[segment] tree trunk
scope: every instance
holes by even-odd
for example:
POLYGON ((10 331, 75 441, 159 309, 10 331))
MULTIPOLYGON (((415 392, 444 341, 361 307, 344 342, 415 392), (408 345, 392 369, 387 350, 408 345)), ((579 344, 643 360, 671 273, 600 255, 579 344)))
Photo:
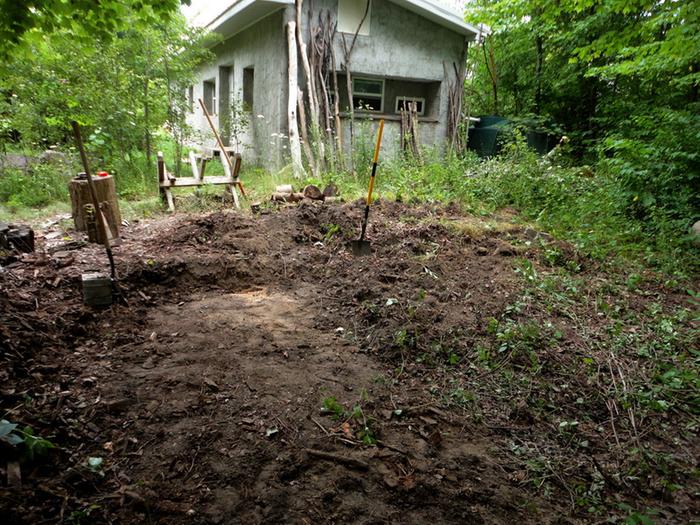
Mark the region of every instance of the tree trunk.
MULTIPOLYGON (((76 229, 80 231, 88 231, 91 222, 97 222, 94 213, 93 202, 87 180, 72 179, 69 186, 71 201, 72 213, 76 229), (86 212, 85 205, 89 205, 93 210, 92 220, 86 212)), ((114 179, 111 175, 106 177, 93 177, 93 182, 98 201, 108 226, 113 236, 118 237, 121 218, 114 179)), ((96 228, 96 237, 93 242, 103 242, 100 228, 96 228)))
POLYGON ((498 113, 498 92, 497 77, 495 67, 495 59, 492 45, 488 50, 488 57, 487 54, 487 43, 488 39, 485 39, 483 45, 483 50, 486 67, 489 73, 492 86, 493 98, 493 112, 496 116, 498 113))
POLYGON ((149 95, 149 80, 147 77, 144 81, 144 111, 145 141, 145 145, 147 164, 148 171, 150 171, 152 166, 152 151, 150 129, 150 118, 149 95))
POLYGON ((537 53, 536 62, 535 79, 536 83, 535 88, 535 114, 539 115, 541 113, 542 93, 542 78, 543 56, 543 40, 542 36, 538 34, 536 37, 536 49, 537 53))
POLYGON ((294 174, 295 178, 302 178, 305 174, 302 162, 301 153, 301 148, 297 120, 297 101, 298 81, 297 46, 295 34, 296 24, 293 20, 287 23, 288 51, 288 123, 288 134, 294 174))

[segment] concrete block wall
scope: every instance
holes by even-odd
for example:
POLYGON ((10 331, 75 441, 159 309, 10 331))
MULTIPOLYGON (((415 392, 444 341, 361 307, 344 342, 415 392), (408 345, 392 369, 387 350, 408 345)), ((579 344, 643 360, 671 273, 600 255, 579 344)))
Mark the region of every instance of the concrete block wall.
MULTIPOLYGON (((288 58, 286 36, 286 22, 296 19, 294 7, 288 6, 270 15, 215 47, 216 61, 201 68, 198 81, 194 88, 195 100, 202 95, 202 81, 216 77, 217 100, 222 100, 220 90, 226 83, 219 79, 220 67, 230 67, 229 90, 235 96, 243 93, 243 68, 255 67, 255 89, 250 128, 245 138, 246 147, 242 152, 246 165, 255 164, 270 170, 277 170, 289 162, 288 145, 287 136, 287 76, 288 58)), ((358 35, 351 58, 350 69, 353 74, 381 78, 439 82, 437 109, 429 118, 422 119, 419 125, 419 137, 424 146, 441 148, 444 144, 447 130, 448 88, 445 78, 445 65, 452 75, 452 62, 460 62, 465 44, 465 37, 385 0, 372 0, 369 36, 358 35)), ((400 121, 393 113, 395 100, 385 100, 386 123, 383 155, 398 154, 400 143, 400 121)), ((333 20, 337 17, 337 0, 314 0, 313 24, 317 24, 318 12, 330 11, 333 20)), ((338 71, 344 70, 343 34, 337 33, 334 44, 338 71)), ((365 133, 376 125, 379 115, 372 115, 370 119, 357 116, 355 129, 365 133)), ((189 118, 193 126, 202 130, 208 129, 200 108, 195 102, 195 111, 189 118)), ((308 27, 310 3, 306 1, 302 15, 302 29, 305 42, 310 43, 308 27)), ((343 119, 345 148, 349 148, 349 119, 343 119)), ((306 92, 304 72, 299 61, 299 86, 306 92)), ((205 133, 205 144, 214 145, 213 137, 205 133)), ((348 46, 354 35, 345 33, 348 46)), ((218 127, 218 116, 214 120, 218 127)))
MULTIPOLYGON (((220 101, 243 96, 243 69, 254 67, 254 94, 249 128, 244 135, 242 153, 244 165, 255 165, 271 170, 278 169, 285 162, 283 158, 286 150, 282 148, 284 140, 279 139, 278 134, 287 134, 287 64, 286 39, 284 25, 284 11, 280 10, 266 17, 250 27, 218 44, 211 50, 216 56, 216 60, 201 67, 197 74, 198 80, 194 85, 194 112, 188 116, 188 122, 202 134, 195 142, 211 148, 216 144, 197 100, 203 96, 203 81, 214 78, 216 82, 217 107, 220 101), (231 68, 227 86, 219 77, 222 67, 231 68)), ((213 120, 218 129, 220 123, 220 117, 218 113, 213 120)))

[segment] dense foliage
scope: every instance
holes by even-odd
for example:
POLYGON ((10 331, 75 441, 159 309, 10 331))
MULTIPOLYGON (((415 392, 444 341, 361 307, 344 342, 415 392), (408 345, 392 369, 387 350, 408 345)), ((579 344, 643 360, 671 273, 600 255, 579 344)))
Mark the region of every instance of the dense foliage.
POLYGON ((128 28, 135 14, 142 23, 155 24, 169 18, 181 3, 177 0, 160 0, 156 1, 140 0, 67 0, 0 0, 0 57, 5 58, 24 40, 30 40, 58 30, 69 31, 74 37, 91 38, 98 36, 102 38, 108 37, 115 32, 128 28))
POLYGON ((521 118, 529 114, 544 125, 561 127, 570 138, 571 162, 597 164, 599 174, 616 182, 616 208, 631 220, 642 221, 648 234, 682 237, 700 214, 700 123, 698 89, 700 58, 700 10, 697 2, 669 2, 654 0, 564 0, 556 3, 539 0, 478 0, 467 5, 469 19, 488 24, 492 29, 482 48, 473 48, 470 57, 474 78, 467 82, 474 113, 498 113, 521 118))
POLYGON ((27 41, 15 51, 0 82, 0 133, 6 147, 41 151, 51 147, 65 150, 73 144, 69 121, 76 120, 84 127, 89 151, 97 157, 101 166, 117 174, 120 192, 143 193, 147 183, 144 178, 152 168, 154 153, 154 138, 165 125, 182 140, 186 132, 184 91, 191 80, 193 67, 209 53, 203 43, 205 36, 198 31, 186 28, 183 18, 174 18, 166 23, 152 24, 131 13, 131 25, 109 38, 95 37, 88 41, 76 39, 72 31, 63 29, 27 41))

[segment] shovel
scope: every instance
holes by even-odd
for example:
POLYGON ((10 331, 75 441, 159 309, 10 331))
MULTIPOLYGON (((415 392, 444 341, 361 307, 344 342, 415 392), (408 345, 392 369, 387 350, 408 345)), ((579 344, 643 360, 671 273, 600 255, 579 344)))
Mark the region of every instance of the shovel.
POLYGON ((361 234, 359 240, 354 240, 351 245, 353 255, 358 256, 363 256, 371 254, 371 242, 364 240, 367 226, 370 207, 376 172, 384 125, 384 120, 380 119, 377 140, 374 153, 373 162, 363 220, 361 230, 361 234))

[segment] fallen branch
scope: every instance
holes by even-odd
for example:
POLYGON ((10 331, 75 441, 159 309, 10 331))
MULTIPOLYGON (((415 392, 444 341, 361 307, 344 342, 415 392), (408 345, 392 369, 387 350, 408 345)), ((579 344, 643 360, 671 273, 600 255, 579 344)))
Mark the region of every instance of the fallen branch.
POLYGON ((313 449, 307 449, 309 448, 303 450, 310 456, 318 458, 345 464, 362 470, 369 470, 369 465, 367 462, 353 458, 336 454, 313 449))

